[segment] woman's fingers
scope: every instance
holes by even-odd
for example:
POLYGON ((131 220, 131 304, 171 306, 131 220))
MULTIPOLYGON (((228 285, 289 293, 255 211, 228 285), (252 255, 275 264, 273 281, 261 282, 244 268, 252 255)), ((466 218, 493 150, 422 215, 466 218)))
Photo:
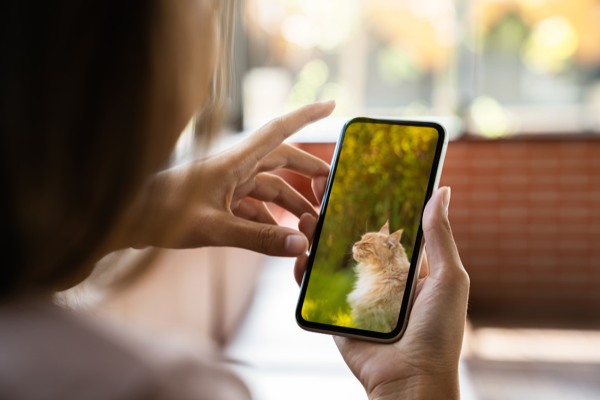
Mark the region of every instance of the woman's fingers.
POLYGON ((224 213, 216 232, 214 233, 216 242, 223 246, 230 246, 243 248, 272 256, 297 257, 305 254, 308 249, 308 240, 303 234, 293 229, 276 225, 255 222, 240 218, 233 215, 224 213))
POLYGON ((308 255, 304 254, 296 259, 295 265, 294 268, 294 277, 298 285, 300 286, 304 277, 304 275, 306 271, 308 259, 308 255))
POLYGON ((268 155, 280 145, 286 139, 307 125, 317 121, 330 115, 333 111, 335 107, 335 100, 322 101, 324 102, 313 103, 300 108, 274 120, 262 127, 247 140, 240 144, 241 148, 240 160, 249 159, 258 162, 268 155))
POLYGON ((317 224, 317 220, 313 214, 307 214, 309 213, 301 215, 298 224, 299 231, 303 233, 307 238, 309 242, 309 245, 311 245, 314 238, 314 234, 316 229, 317 224))
MULTIPOLYGON (((305 214, 300 217, 298 225, 299 229, 307 238, 309 242, 309 246, 313 243, 314 235, 317 224, 317 219, 310 214, 305 214)), ((296 259, 294 270, 294 276, 298 285, 301 285, 304 274, 306 270, 308 259, 308 254, 304 254, 296 259)))
POLYGON ((233 210, 233 214, 238 217, 257 222, 261 223, 274 225, 278 225, 277 221, 271 213, 268 208, 264 202, 249 198, 246 198, 241 200, 235 210, 233 210))
POLYGON ((265 173, 261 173, 256 176, 255 181, 255 185, 253 189, 248 195, 258 200, 274 203, 287 210, 298 217, 306 213, 312 214, 315 218, 317 214, 311 203, 281 178, 277 176, 265 173))
POLYGON ((328 164, 322 160, 291 145, 286 144, 282 144, 259 163, 258 170, 260 172, 270 171, 285 168, 308 177, 328 176, 330 168, 328 164))
POLYGON ((448 274, 466 275, 455 244, 448 219, 448 207, 451 193, 449 187, 442 187, 432 197, 426 206, 423 217, 423 229, 426 246, 430 276, 440 279, 448 274))
POLYGON ((312 189, 316 199, 319 205, 321 204, 324 197, 325 192, 328 178, 323 176, 319 176, 319 177, 314 178, 311 183, 312 189))

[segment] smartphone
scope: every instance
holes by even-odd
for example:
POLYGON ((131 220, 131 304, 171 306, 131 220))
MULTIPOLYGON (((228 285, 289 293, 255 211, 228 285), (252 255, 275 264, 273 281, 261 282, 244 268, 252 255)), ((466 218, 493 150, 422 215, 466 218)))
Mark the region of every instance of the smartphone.
POLYGON ((437 123, 365 118, 354 118, 344 125, 337 144, 305 275, 302 284, 296 311, 297 324, 305 330, 382 342, 392 342, 400 339, 406 328, 413 300, 423 252, 422 216, 425 205, 438 186, 448 141, 444 128, 437 123))

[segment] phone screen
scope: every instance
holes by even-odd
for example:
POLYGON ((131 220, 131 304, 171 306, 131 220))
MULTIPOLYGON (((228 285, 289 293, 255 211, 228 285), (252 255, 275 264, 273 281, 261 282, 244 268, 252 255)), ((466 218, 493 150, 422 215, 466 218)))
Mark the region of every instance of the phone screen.
POLYGON ((384 334, 393 332, 397 327, 401 309, 406 309, 405 288, 410 289, 422 238, 420 225, 425 202, 431 195, 435 174, 433 170, 443 139, 443 129, 435 124, 413 125, 407 122, 373 120, 359 118, 349 122, 342 133, 336 154, 304 281, 297 314, 302 324, 331 328, 341 332, 356 329, 384 334))

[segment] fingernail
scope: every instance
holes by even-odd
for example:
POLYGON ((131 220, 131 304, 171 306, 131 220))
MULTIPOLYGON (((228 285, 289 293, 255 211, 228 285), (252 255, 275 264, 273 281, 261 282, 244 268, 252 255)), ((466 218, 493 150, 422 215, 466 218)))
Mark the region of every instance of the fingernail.
POLYGON ((451 189, 450 187, 446 187, 445 193, 444 193, 442 201, 445 208, 448 209, 451 196, 451 189))
POLYGON ((306 252, 308 247, 308 241, 304 236, 300 235, 290 235, 286 237, 285 244, 285 252, 290 255, 300 255, 306 252))
POLYGON ((329 100, 324 100, 320 102, 322 103, 335 103, 335 99, 327 99, 329 100))
POLYGON ((318 220, 316 219, 314 215, 307 212, 301 215, 300 219, 304 219, 309 218, 315 222, 318 220))

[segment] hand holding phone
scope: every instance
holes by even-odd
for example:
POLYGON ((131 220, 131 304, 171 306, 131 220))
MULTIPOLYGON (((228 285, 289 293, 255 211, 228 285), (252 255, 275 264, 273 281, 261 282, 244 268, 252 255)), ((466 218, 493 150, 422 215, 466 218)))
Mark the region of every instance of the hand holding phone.
MULTIPOLYGON (((362 384, 370 398, 387 399, 406 398, 459 399, 458 364, 464 331, 469 285, 469 278, 461 263, 452 235, 448 219, 449 188, 442 188, 435 193, 427 204, 423 217, 424 238, 426 247, 415 301, 408 326, 402 340, 389 344, 383 344, 337 336, 335 341, 346 363, 362 384)), ((300 220, 299 227, 309 239, 313 236, 317 221, 306 213, 300 220)), ((301 277, 306 266, 307 258, 299 258, 296 267, 296 278, 301 277)))
POLYGON ((424 206, 439 182, 448 137, 442 127, 434 123, 355 118, 344 125, 336 150, 309 258, 296 313, 297 322, 303 329, 382 342, 392 342, 399 339, 406 328, 423 251, 421 219, 424 206))

